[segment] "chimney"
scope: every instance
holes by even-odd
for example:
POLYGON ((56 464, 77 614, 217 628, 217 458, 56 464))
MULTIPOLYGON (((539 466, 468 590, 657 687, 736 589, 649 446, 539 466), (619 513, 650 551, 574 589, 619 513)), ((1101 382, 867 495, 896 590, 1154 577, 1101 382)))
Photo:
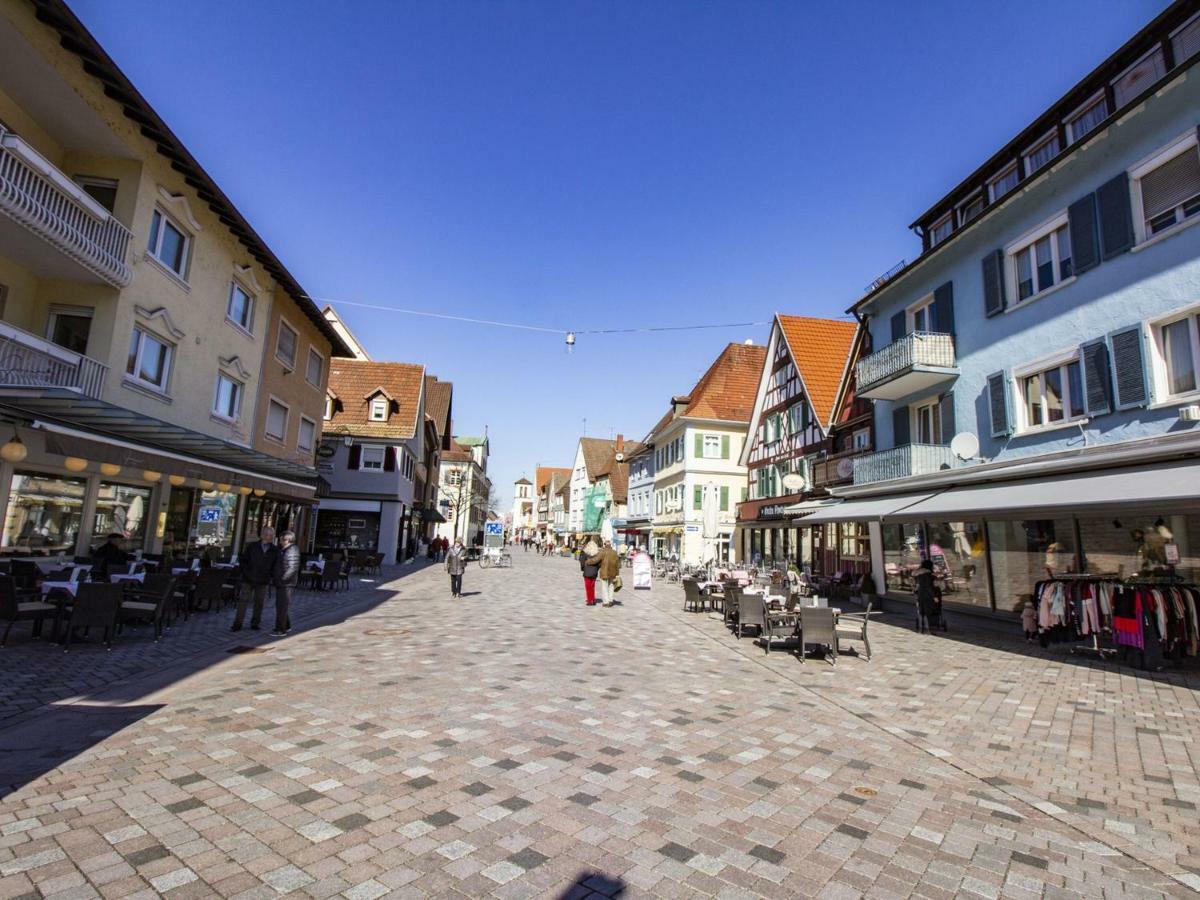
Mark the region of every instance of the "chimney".
POLYGON ((624 453, 624 439, 623 434, 618 433, 616 437, 615 448, 616 453, 624 453))

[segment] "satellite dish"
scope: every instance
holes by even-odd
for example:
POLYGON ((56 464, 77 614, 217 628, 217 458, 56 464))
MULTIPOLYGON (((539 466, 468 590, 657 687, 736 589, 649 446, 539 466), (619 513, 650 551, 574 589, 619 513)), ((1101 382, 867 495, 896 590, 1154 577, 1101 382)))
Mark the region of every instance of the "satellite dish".
POLYGON ((804 476, 798 473, 789 473, 782 478, 782 484, 784 488, 790 492, 799 492, 805 490, 807 486, 807 481, 804 476))
POLYGON ((615 454, 615 458, 617 462, 624 462, 625 457, 624 453, 619 452, 615 454))
POLYGON ((977 436, 970 432, 960 432, 951 440, 950 447, 953 454, 961 460, 969 460, 977 457, 979 453, 979 442, 977 436))
POLYGON ((837 462, 837 474, 839 478, 849 478, 853 476, 854 468, 853 461, 848 458, 843 458, 837 462))

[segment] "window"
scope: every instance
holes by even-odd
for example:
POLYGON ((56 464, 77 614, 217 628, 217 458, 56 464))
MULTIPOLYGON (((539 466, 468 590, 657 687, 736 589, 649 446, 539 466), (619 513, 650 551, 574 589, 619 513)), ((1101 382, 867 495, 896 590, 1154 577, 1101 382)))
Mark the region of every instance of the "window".
POLYGON ((1134 182, 1134 206, 1141 205, 1140 236, 1143 240, 1168 230, 1200 213, 1200 152, 1197 148, 1196 134, 1192 132, 1149 161, 1130 171, 1134 182))
POLYGON ((985 203, 982 193, 978 193, 959 206, 958 211, 960 227, 965 225, 981 214, 984 208, 985 203))
POLYGON ((316 423, 307 417, 301 416, 299 423, 297 442, 297 449, 305 451, 311 451, 315 445, 316 427, 316 423))
POLYGON ((1196 364, 1200 361, 1200 325, 1197 315, 1193 312, 1182 318, 1156 325, 1153 329, 1156 353, 1156 365, 1159 369, 1157 380, 1167 396, 1176 396, 1195 392, 1200 384, 1200 373, 1196 364))
POLYGON ((251 295, 238 283, 234 280, 231 284, 226 316, 229 321, 248 332, 252 331, 254 301, 251 295))
POLYGON ((75 182, 82 188, 84 192, 110 213, 114 211, 118 182, 111 179, 79 175, 74 178, 75 182))
POLYGON ((1118 110, 1139 95, 1165 74, 1165 63, 1161 47, 1157 47, 1119 76, 1112 83, 1115 104, 1118 110))
POLYGON ((1178 66, 1200 50, 1200 14, 1197 14, 1172 34, 1171 39, 1175 64, 1178 66))
POLYGON ((933 294, 931 294, 909 307, 907 311, 907 317, 908 333, 933 331, 934 321, 933 294))
POLYGON ((265 436, 282 443, 286 440, 287 424, 290 409, 286 406, 273 398, 269 400, 265 428, 265 436))
POLYGON ((456 469, 452 469, 447 472, 446 481, 449 486, 457 486, 461 483, 462 477, 461 470, 456 469))
POLYGON ((242 387, 240 383, 221 373, 217 377, 213 406, 213 412, 220 417, 231 420, 236 420, 239 416, 242 387))
POLYGON ((289 369, 294 369, 296 360, 298 340, 298 333, 281 318, 275 353, 277 359, 289 369))
POLYGON ((186 278, 187 258, 190 240, 185 231, 160 209, 155 209, 153 213, 147 248, 149 254, 182 278, 186 278))
POLYGON ((930 240, 930 247, 935 246, 949 237, 953 230, 954 225, 952 216, 948 213, 932 225, 929 232, 930 240))
POLYGON ((384 397, 376 397, 371 400, 370 404, 369 415, 370 421, 382 422, 387 420, 388 409, 389 401, 384 397))
POLYGON ((1031 175, 1038 171, 1050 162, 1053 158, 1057 156, 1061 148, 1057 131, 1055 131, 1026 151, 1023 157, 1025 162, 1026 174, 1031 175))
POLYGON ((325 399, 325 404, 323 416, 324 421, 328 421, 332 419, 334 411, 334 397, 327 395, 325 399))
POLYGON ((1013 163, 999 174, 988 182, 988 187, 990 202, 996 202, 1015 188, 1019 180, 1017 165, 1013 163))
POLYGON ((1018 382, 1024 418, 1024 428, 1030 429, 1057 424, 1084 417, 1084 394, 1079 359, 1071 359, 1038 371, 1019 376, 1018 382))
POLYGON ((919 406, 914 406, 912 410, 912 432, 915 444, 942 444, 941 435, 940 402, 934 402, 919 406))
POLYGON ((868 449, 870 445, 870 428, 863 428, 855 431, 852 436, 852 449, 857 451, 868 449))
POLYGON ((703 457, 707 459, 721 458, 721 436, 718 434, 705 434, 703 437, 703 457))
POLYGON ((136 382, 164 392, 167 388, 172 350, 171 346, 139 328, 135 327, 132 333, 127 362, 127 375, 136 382))
POLYGON ((360 465, 360 469, 382 471, 384 464, 384 459, 386 448, 381 446, 369 446, 363 445, 360 465))
POLYGON ((56 344, 79 354, 86 354, 93 313, 93 309, 89 307, 63 306, 56 305, 51 307, 48 321, 47 336, 56 344))
POLYGON ((324 358, 316 349, 310 347, 308 354, 306 369, 306 379, 310 385, 318 388, 321 386, 324 367, 324 358))
POLYGON ((1108 115, 1107 100, 1102 92, 1089 101, 1078 111, 1068 118, 1066 125, 1068 143, 1074 143, 1095 129, 1108 115))
POLYGON ((1072 271, 1071 249, 1067 217, 1065 212, 1031 234, 1019 239, 1008 249, 1011 281, 1015 288, 1013 294, 1019 303, 1071 277, 1072 271))

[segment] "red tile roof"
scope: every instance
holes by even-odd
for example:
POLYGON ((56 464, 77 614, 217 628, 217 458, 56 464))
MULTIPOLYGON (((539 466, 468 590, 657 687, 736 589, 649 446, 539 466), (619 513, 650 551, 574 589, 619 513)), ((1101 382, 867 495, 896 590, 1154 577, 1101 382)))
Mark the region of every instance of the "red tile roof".
POLYGON ((540 496, 556 475, 562 478, 569 478, 572 471, 570 467, 544 467, 540 466, 536 468, 535 475, 536 493, 540 496))
POLYGON ((831 421, 835 404, 853 347, 858 327, 854 322, 799 316, 777 315, 792 358, 801 376, 814 412, 823 428, 827 428, 831 421))
POLYGON ((326 422, 323 430, 325 434, 345 434, 386 439, 410 439, 416 434, 418 412, 424 379, 424 367, 420 365, 394 362, 378 362, 335 358, 330 365, 329 388, 339 399, 331 420, 326 422), (372 422, 369 418, 370 397, 381 390, 392 402, 387 422, 372 422))
POLYGON ((763 366, 766 358, 766 346, 731 343, 722 352, 688 395, 688 404, 682 415, 689 417, 748 423, 751 417, 763 366))
POLYGON ((452 383, 439 381, 436 376, 426 376, 425 381, 426 400, 425 401, 426 413, 435 423, 443 448, 448 448, 451 428, 451 414, 453 387, 452 383))

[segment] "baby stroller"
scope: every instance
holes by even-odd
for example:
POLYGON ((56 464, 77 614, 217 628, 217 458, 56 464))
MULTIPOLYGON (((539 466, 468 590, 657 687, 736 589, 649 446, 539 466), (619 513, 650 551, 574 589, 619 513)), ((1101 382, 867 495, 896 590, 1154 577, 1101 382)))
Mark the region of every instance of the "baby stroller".
POLYGON ((943 608, 943 595, 941 587, 935 587, 933 606, 928 617, 928 626, 930 632, 936 631, 947 632, 948 630, 943 608))

